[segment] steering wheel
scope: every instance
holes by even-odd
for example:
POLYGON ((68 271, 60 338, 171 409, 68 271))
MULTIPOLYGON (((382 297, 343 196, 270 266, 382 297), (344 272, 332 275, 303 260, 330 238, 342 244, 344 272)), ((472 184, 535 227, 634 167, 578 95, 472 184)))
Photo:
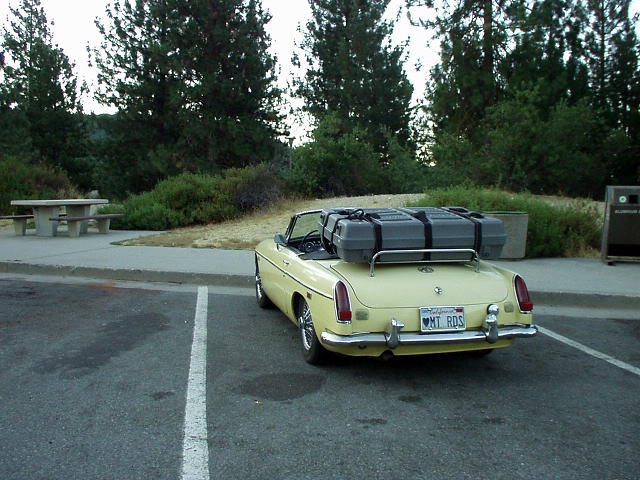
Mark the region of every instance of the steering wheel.
POLYGON ((304 235, 300 243, 300 249, 306 253, 310 253, 308 252, 314 251, 320 248, 321 244, 319 240, 315 240, 309 241, 308 239, 312 234, 320 232, 317 229, 313 229, 304 235))

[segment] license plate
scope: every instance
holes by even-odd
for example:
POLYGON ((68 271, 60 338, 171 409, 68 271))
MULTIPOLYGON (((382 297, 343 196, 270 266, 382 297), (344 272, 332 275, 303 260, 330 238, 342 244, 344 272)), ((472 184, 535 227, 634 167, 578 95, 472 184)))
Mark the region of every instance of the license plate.
POLYGON ((438 307, 420 307, 421 327, 421 331, 426 333, 433 332, 448 332, 466 330, 466 325, 464 307, 458 306, 442 306, 438 307))

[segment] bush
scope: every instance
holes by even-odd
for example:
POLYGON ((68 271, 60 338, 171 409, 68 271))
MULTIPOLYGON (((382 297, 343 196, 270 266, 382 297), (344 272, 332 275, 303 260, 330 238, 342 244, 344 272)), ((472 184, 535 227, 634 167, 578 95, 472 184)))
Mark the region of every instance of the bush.
POLYGON ((279 194, 279 185, 268 172, 267 167, 261 165, 256 167, 247 167, 243 169, 230 169, 222 176, 216 176, 186 173, 159 182, 154 190, 130 197, 121 205, 110 205, 102 208, 100 212, 111 213, 125 213, 124 217, 112 221, 113 229, 167 230, 197 224, 204 224, 232 219, 244 212, 269 205, 277 199, 279 194))
POLYGON ((234 206, 243 212, 252 211, 275 203, 279 198, 281 194, 280 181, 278 176, 273 172, 269 168, 266 164, 261 164, 256 166, 239 169, 233 168, 226 170, 224 177, 225 190, 228 190, 234 206))
POLYGON ((347 132, 342 128, 340 120, 335 115, 329 115, 318 124, 313 134, 313 141, 294 149, 292 156, 292 166, 286 175, 286 184, 289 191, 309 197, 327 197, 347 195, 362 195, 379 192, 382 186, 382 170, 372 145, 366 141, 367 133, 358 129, 347 132))
POLYGON ((17 209, 13 211, 9 201, 16 199, 35 199, 44 198, 48 199, 65 198, 74 198, 80 196, 64 172, 58 171, 46 166, 35 165, 16 157, 10 156, 0 159, 0 196, 0 213, 5 214, 20 213, 17 209))
POLYGON ((461 185, 453 188, 433 190, 427 193, 424 198, 411 205, 416 206, 463 206, 470 209, 483 212, 492 211, 526 211, 529 215, 529 222, 526 254, 527 258, 573 256, 580 255, 592 249, 599 249, 601 237, 601 223, 599 214, 593 204, 580 200, 573 200, 563 205, 554 205, 547 201, 529 194, 514 194, 494 189, 482 189, 467 185, 461 185))
POLYGON ((418 161, 413 152, 399 144, 396 138, 390 138, 389 143, 389 163, 384 166, 384 171, 385 185, 382 190, 385 193, 414 193, 422 191, 427 187, 427 181, 428 167, 418 161))

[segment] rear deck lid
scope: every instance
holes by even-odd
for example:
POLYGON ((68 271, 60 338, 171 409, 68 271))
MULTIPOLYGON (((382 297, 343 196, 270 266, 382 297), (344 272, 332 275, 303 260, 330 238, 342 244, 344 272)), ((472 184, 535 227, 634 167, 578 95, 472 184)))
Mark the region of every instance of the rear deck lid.
POLYGON ((395 308, 416 307, 430 305, 465 305, 485 303, 496 303, 502 301, 507 297, 511 279, 502 275, 500 271, 487 264, 481 263, 480 270, 476 271, 475 265, 461 263, 457 264, 376 264, 375 275, 371 277, 368 263, 338 262, 331 266, 351 287, 360 303, 369 308, 395 308))

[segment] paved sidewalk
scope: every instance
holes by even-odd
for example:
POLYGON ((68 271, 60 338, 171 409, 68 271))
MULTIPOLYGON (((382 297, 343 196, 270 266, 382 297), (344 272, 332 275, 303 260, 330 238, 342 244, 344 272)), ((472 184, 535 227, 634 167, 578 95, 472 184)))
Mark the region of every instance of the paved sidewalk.
POLYGON ((116 280, 200 284, 218 284, 232 286, 253 286, 254 264, 253 251, 235 250, 130 246, 122 246, 114 243, 147 235, 157 234, 159 232, 112 231, 104 236, 91 228, 88 234, 75 238, 70 238, 64 233, 55 237, 38 237, 32 234, 21 237, 15 235, 12 230, 0 230, 0 272, 84 277, 116 280))
MULTIPOLYGON (((130 246, 113 245, 119 241, 153 234, 158 232, 114 231, 104 236, 91 229, 89 234, 71 239, 63 233, 57 237, 37 237, 32 232, 22 237, 16 236, 12 229, 0 230, 0 273, 58 275, 114 280, 253 287, 254 264, 253 251, 237 250, 130 246)), ((495 263, 517 272, 525 278, 535 304, 548 306, 617 309, 633 309, 636 317, 640 314, 640 263, 618 263, 610 267, 597 259, 567 259, 563 258, 510 261, 499 260, 495 263)))

